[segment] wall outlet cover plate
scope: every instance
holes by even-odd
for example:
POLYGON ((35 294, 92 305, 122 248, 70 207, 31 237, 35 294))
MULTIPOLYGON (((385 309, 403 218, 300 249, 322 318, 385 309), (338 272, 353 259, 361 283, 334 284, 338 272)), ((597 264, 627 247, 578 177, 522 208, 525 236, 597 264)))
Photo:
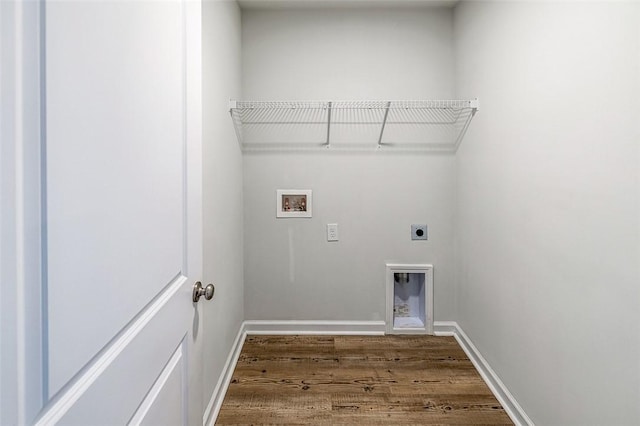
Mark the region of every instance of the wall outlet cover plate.
POLYGON ((327 224, 327 241, 338 241, 339 239, 338 228, 338 224, 336 223, 329 223, 331 224, 327 224))
POLYGON ((427 232, 427 225, 425 224, 412 224, 411 227, 411 239, 414 240, 427 240, 428 235, 427 232))

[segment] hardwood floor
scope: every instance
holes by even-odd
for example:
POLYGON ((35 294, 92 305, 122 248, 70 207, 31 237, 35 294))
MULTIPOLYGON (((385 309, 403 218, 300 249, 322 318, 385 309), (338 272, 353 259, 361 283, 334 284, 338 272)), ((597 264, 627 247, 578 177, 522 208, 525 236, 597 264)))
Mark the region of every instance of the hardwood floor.
POLYGON ((216 423, 220 425, 257 424, 379 425, 472 424, 496 425, 513 424, 453 337, 415 336, 248 336, 245 342, 216 423))

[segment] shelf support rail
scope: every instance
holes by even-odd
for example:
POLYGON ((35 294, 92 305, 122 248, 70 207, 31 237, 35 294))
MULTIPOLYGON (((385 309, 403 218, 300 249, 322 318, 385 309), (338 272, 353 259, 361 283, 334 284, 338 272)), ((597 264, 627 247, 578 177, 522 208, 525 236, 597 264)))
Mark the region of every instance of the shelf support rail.
POLYGON ((388 101, 385 108, 385 112, 378 141, 378 148, 379 148, 383 145, 382 140, 383 135, 388 116, 391 103, 391 101, 388 101))
POLYGON ((333 102, 329 101, 327 107, 328 111, 327 116, 327 131, 326 142, 325 144, 328 149, 330 146, 330 133, 331 121, 332 107, 332 103, 333 102))

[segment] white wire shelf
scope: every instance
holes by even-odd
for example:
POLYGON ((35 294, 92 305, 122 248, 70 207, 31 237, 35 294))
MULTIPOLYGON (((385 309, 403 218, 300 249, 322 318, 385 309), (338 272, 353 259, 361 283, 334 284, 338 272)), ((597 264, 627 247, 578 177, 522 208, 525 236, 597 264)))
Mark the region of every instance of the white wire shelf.
POLYGON ((230 111, 238 139, 244 151, 315 150, 329 149, 368 150, 375 149, 455 152, 478 108, 478 99, 468 100, 341 101, 230 101, 230 111))

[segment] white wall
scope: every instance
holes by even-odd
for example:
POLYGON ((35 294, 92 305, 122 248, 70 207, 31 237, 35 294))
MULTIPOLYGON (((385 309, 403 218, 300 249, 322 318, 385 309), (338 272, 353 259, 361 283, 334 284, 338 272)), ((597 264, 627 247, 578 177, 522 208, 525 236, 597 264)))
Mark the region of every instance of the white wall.
POLYGON ((245 99, 416 99, 426 96, 431 99, 448 99, 453 93, 452 10, 441 8, 408 8, 396 9, 374 8, 326 9, 244 10, 242 15, 243 51, 243 90, 245 99))
POLYGON ((205 408, 218 380, 241 323, 244 319, 243 304, 243 243, 242 157, 228 112, 228 99, 240 97, 241 56, 240 11, 236 3, 228 1, 204 1, 203 6, 203 168, 204 250, 204 284, 212 282, 216 287, 214 299, 205 303, 204 320, 204 348, 205 360, 203 369, 205 389, 203 395, 205 408))
POLYGON ((550 3, 464 2, 455 9, 455 29, 458 96, 479 96, 482 105, 457 155, 457 223, 458 321, 534 422, 541 425, 640 424, 640 190, 640 118, 640 5, 620 2, 550 3))
MULTIPOLYGON (((383 320, 385 312, 385 262, 433 263, 435 267, 435 317, 439 320, 454 319, 453 252, 454 157, 441 155, 372 153, 368 154, 326 153, 248 154, 244 156, 245 240, 245 313, 247 319, 286 319, 383 320), (313 219, 275 219, 275 194, 278 189, 313 189, 313 219), (428 223, 429 241, 415 242, 410 240, 411 223, 428 223), (326 223, 339 223, 340 242, 326 242, 326 223)), ((452 9, 349 9, 337 10, 244 10, 242 18, 243 95, 245 99, 265 100, 306 99, 450 99, 453 93, 452 9)))

